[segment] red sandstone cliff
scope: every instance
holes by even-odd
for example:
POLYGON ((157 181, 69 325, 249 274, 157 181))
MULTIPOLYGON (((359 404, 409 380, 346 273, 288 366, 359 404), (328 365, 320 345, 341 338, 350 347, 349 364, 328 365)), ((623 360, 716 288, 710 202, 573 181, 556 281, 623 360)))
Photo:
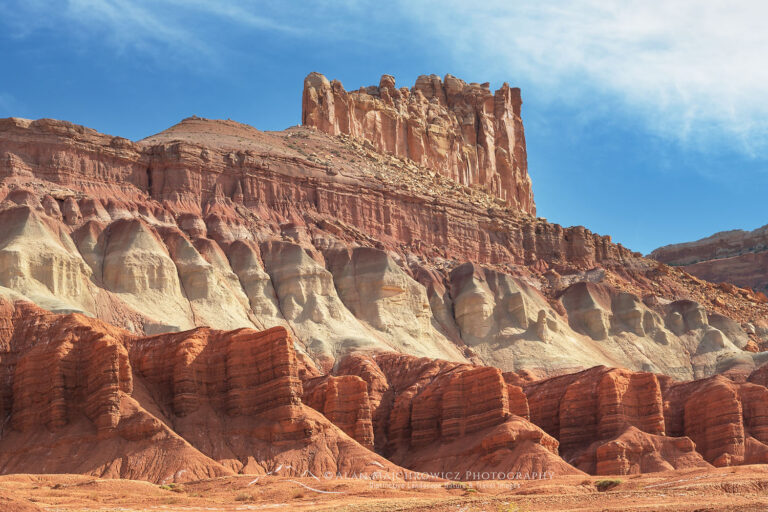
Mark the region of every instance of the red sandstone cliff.
POLYGON ((336 424, 342 427, 352 417, 373 417, 373 438, 377 451, 395 463, 416 471, 456 475, 453 479, 478 480, 483 472, 560 475, 579 473, 558 457, 558 442, 528 420, 528 404, 520 386, 509 384, 500 370, 492 367, 479 367, 390 353, 383 353, 372 357, 354 353, 344 359, 335 371, 338 376, 326 376, 310 380, 309 385, 315 390, 324 389, 323 398, 312 400, 322 408, 338 394, 333 387, 341 380, 355 379, 367 385, 367 393, 349 393, 345 400, 347 413, 336 424))
POLYGON ((680 266, 692 274, 704 279, 715 282, 728 282, 738 286, 751 288, 764 294, 768 292, 768 228, 767 225, 750 232, 737 230, 718 233, 706 238, 692 242, 664 246, 652 251, 649 257, 668 264, 680 266))
POLYGON ((292 339, 283 327, 260 332, 247 329, 225 332, 203 329, 142 339, 82 315, 54 315, 28 303, 0 301, 0 424, 0 473, 85 473, 104 477, 142 479, 156 482, 185 481, 239 473, 264 474, 275 470, 284 475, 383 471, 398 468, 359 445, 324 417, 301 402, 302 388, 292 339))
POLYGON ((765 366, 747 375, 718 376, 684 383, 651 373, 601 367, 542 380, 525 373, 502 373, 499 369, 391 353, 351 354, 339 362, 331 375, 321 375, 305 357, 297 357, 289 333, 281 326, 260 333, 249 329, 225 332, 204 328, 143 338, 80 315, 55 315, 28 303, 2 301, 0 312, 0 418, 5 426, 0 433, 0 472, 69 472, 166 482, 221 476, 237 473, 298 475, 326 473, 396 472, 400 466, 422 472, 449 474, 451 479, 480 479, 484 473, 565 475, 582 471, 594 474, 631 474, 684 468, 762 463, 768 461, 768 393, 765 366))
POLYGON ((530 178, 528 174, 526 149, 521 114, 520 90, 505 84, 493 94, 487 84, 469 84, 448 74, 443 81, 435 75, 419 77, 412 89, 396 88, 394 77, 383 75, 378 85, 347 92, 338 80, 329 81, 320 73, 312 73, 305 78, 302 106, 302 124, 332 135, 345 134, 370 142, 375 149, 410 159, 463 185, 476 186, 505 201, 517 210, 536 215, 530 178))
POLYGON ((352 94, 311 74, 305 92, 305 122, 321 129, 296 128, 270 134, 233 122, 193 118, 137 143, 61 121, 0 119, 0 298, 0 359, 0 471, 67 471, 164 481, 284 469, 289 473, 396 469, 393 463, 421 471, 483 472, 634 473, 710 464, 724 465, 766 461, 765 373, 757 350, 768 307, 758 294, 731 286, 718 286, 650 260, 581 227, 564 228, 534 217, 517 92, 504 86, 494 97, 487 88, 453 79, 421 79, 412 91, 396 90, 388 77, 379 87, 352 94), (735 382, 718 377, 677 384, 659 373, 686 380, 724 372, 735 382))
MULTIPOLYGON (((554 453, 580 470, 592 474, 634 474, 686 468, 762 463, 768 461, 765 367, 755 371, 750 377, 734 375, 736 382, 720 376, 688 382, 676 382, 666 376, 601 367, 542 380, 512 373, 502 374, 496 369, 421 359, 395 354, 380 354, 373 358, 354 354, 346 358, 335 372, 344 376, 356 375, 367 383, 371 399, 349 399, 348 411, 364 410, 374 418, 374 435, 377 451, 397 463, 419 471, 445 471, 452 467, 471 472, 480 467, 501 471, 542 469, 560 474, 572 472, 573 468, 551 457, 554 453)), ((329 381, 341 377, 321 377, 329 381)))

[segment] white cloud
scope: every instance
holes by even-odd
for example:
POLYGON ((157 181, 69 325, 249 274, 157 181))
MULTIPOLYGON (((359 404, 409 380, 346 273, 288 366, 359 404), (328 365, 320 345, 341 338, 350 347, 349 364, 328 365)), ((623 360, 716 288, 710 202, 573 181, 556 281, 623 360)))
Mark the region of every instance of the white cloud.
POLYGON ((761 0, 745 1, 695 0, 634 0, 622 1, 590 0, 539 1, 535 0, 489 0, 469 3, 462 0, 407 2, 402 0, 401 9, 412 17, 463 61, 474 63, 479 77, 514 81, 519 77, 541 88, 551 97, 592 108, 604 101, 619 102, 630 115, 639 115, 656 133, 676 138, 684 143, 703 146, 714 142, 739 145, 741 150, 753 154, 768 148, 768 31, 764 28, 768 13, 768 3, 761 0))
POLYGON ((342 39, 353 46, 404 37, 420 54, 426 47, 432 54, 445 50, 454 57, 455 68, 470 70, 472 79, 526 83, 541 98, 577 106, 585 117, 601 116, 616 109, 642 120, 653 132, 699 148, 727 145, 752 156, 768 149, 768 66, 764 65, 768 47, 768 32, 763 26, 768 16, 768 2, 761 0, 487 0, 479 3, 462 0, 396 0, 385 9, 371 0, 318 0, 311 2, 284 2, 276 0, 68 0, 17 0, 0 7, 0 17, 22 37, 42 26, 95 36, 120 50, 138 49, 164 62, 177 57, 198 63, 201 56, 211 65, 220 61, 217 54, 237 48, 223 48, 219 30, 226 26, 295 37, 314 45, 342 39), (220 21, 212 30, 210 20, 220 21))
POLYGON ((210 55, 215 53, 212 42, 215 38, 209 33, 203 33, 210 21, 217 19, 228 24, 260 30, 298 34, 299 30, 293 26, 281 23, 269 16, 263 16, 257 13, 274 11, 266 2, 246 2, 191 0, 17 0, 9 6, 0 7, 0 15, 18 37, 27 37, 38 28, 57 29, 86 36, 97 35, 105 42, 120 50, 137 49, 160 56, 157 47, 163 47, 175 54, 210 55))
MULTIPOLYGON (((63 14, 70 20, 89 27, 103 30, 111 40, 121 46, 144 46, 158 42, 196 46, 200 49, 204 49, 192 36, 190 32, 171 18, 165 17, 155 9, 150 8, 143 2, 121 2, 117 0, 70 0, 63 14)), ((163 3, 159 2, 156 7, 163 3)))

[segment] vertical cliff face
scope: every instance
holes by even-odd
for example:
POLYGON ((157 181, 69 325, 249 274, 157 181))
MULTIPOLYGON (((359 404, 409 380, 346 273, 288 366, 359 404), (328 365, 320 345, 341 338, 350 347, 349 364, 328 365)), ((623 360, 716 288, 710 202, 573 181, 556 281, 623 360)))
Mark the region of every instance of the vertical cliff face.
POLYGON ((558 441, 528 420, 529 411, 527 400, 515 374, 503 374, 499 369, 410 356, 389 352, 371 356, 358 353, 347 356, 332 371, 336 374, 310 378, 304 381, 304 402, 325 414, 334 423, 361 443, 385 455, 395 463, 416 471, 456 474, 467 480, 477 479, 483 471, 495 471, 504 473, 579 474, 577 470, 558 457, 558 441), (373 420, 373 431, 367 429, 373 420))
MULTIPOLYGON (((299 363, 292 338, 283 326, 260 332, 250 329, 219 331, 203 328, 142 338, 83 315, 55 315, 26 302, 0 301, 0 473, 84 473, 102 477, 140 479, 156 482, 185 481, 231 475, 235 473, 261 474, 282 470, 282 475, 400 470, 351 439, 325 417, 302 403, 299 363)), ((334 421, 346 427, 347 416, 358 412, 347 405, 356 390, 362 399, 367 397, 366 383, 356 376, 331 380, 323 410, 334 421)), ((349 432, 366 442, 365 431, 371 432, 370 417, 359 417, 349 432)))
POLYGON ((396 88, 394 77, 383 75, 378 85, 347 92, 339 81, 328 81, 322 74, 312 73, 304 81, 302 123, 333 135, 344 134, 369 141, 375 149, 408 158, 464 185, 479 187, 523 212, 536 214, 530 178, 528 174, 526 148, 521 116, 521 91, 506 84, 492 94, 488 84, 469 84, 448 74, 443 81, 435 75, 420 75, 412 89, 396 88))
MULTIPOLYGON (((742 360, 741 348, 757 349, 768 310, 755 296, 694 280, 682 272, 652 262, 582 227, 565 228, 528 215, 494 197, 398 157, 378 152, 365 140, 330 135, 309 127, 268 134, 238 123, 192 118, 137 144, 60 121, 0 120, 0 295, 29 300, 50 311, 85 313, 138 334, 156 334, 207 326, 218 329, 285 327, 291 331, 299 349, 327 371, 350 352, 392 350, 417 356, 492 365, 504 371, 539 368, 549 375, 600 364, 662 373, 684 379, 710 375, 742 360), (739 321, 716 319, 712 310, 739 321)), ((446 104, 458 104, 449 80, 442 90, 446 104)), ((442 94, 433 93, 428 108, 441 109, 442 94)))

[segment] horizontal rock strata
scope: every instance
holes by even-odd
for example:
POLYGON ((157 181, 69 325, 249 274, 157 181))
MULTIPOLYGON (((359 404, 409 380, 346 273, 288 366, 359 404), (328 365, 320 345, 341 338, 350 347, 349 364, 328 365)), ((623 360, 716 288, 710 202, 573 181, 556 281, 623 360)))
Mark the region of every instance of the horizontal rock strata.
POLYGON ((737 230, 722 232, 700 240, 661 247, 651 252, 649 257, 668 264, 680 266, 692 274, 704 279, 715 282, 725 282, 754 290, 765 295, 768 291, 768 274, 766 270, 768 262, 768 225, 751 231, 737 230))
MULTIPOLYGON (((358 473, 398 469, 392 464, 361 446, 320 414, 301 403, 302 388, 293 342, 286 329, 279 327, 262 332, 246 329, 229 332, 201 329, 146 338, 132 336, 126 332, 80 315, 54 315, 25 302, 0 301, 0 419, 5 426, 0 434, 0 473, 84 473, 104 477, 142 479, 157 482, 185 481, 240 473, 265 474, 280 469, 282 475, 320 474, 324 471, 358 473)), ((329 415, 337 420, 342 417, 329 410, 329 415)))
POLYGON ((305 78, 302 106, 302 124, 332 135, 345 134, 370 142, 375 149, 410 159, 452 179, 463 185, 478 186, 524 213, 535 214, 531 181, 528 175, 526 149, 522 123, 520 90, 505 83, 493 94, 487 84, 469 84, 448 74, 443 80, 436 76, 420 76, 412 88, 396 88, 394 78, 388 75, 382 77, 379 85, 349 92, 336 80, 329 82, 322 74, 312 73, 305 78))
POLYGON ((226 330, 245 328, 260 330, 280 326, 290 330, 300 353, 326 372, 351 352, 397 351, 417 356, 494 366, 506 371, 528 369, 549 376, 601 364, 662 373, 685 379, 711 375, 737 365, 749 372, 756 364, 742 357, 742 350, 758 350, 766 305, 641 258, 630 251, 581 227, 563 228, 499 204, 492 196, 347 138, 333 137, 303 127, 270 134, 233 122, 190 118, 163 132, 136 143, 60 121, 11 119, 0 120, 0 296, 31 301, 52 312, 81 312, 138 334, 149 335, 206 326, 226 330), (699 314, 681 310, 678 298, 697 302, 699 314), (680 316, 705 315, 690 325, 680 316), (710 322, 716 313, 735 322, 710 322))

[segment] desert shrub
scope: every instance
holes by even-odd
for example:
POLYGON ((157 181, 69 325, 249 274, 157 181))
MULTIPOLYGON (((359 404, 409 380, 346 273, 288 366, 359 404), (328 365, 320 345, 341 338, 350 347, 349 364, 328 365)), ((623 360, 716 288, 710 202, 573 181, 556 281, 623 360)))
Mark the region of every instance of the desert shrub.
POLYGON ((611 489, 621 484, 623 480, 617 479, 602 479, 604 480, 599 480, 594 483, 598 491, 603 492, 611 489))

